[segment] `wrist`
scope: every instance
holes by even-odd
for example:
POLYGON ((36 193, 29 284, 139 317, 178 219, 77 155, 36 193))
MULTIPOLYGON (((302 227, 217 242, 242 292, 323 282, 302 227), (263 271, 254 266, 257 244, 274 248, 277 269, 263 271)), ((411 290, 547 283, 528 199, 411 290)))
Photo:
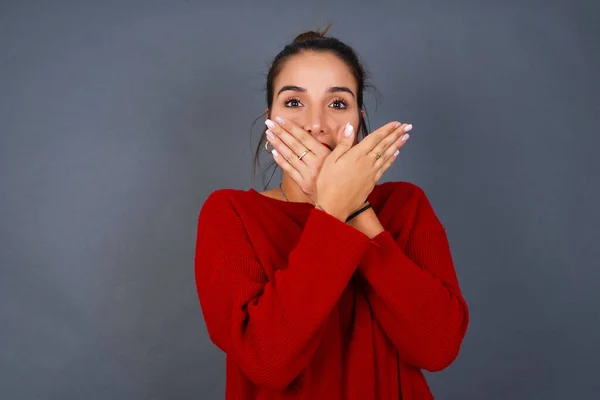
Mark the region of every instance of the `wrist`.
POLYGON ((360 210, 371 203, 368 202, 368 198, 366 201, 365 199, 365 202, 358 207, 349 214, 350 215, 351 215, 356 212, 360 210))
POLYGON ((360 207, 348 216, 348 217, 345 222, 348 223, 357 218, 362 214, 367 211, 372 207, 366 200, 361 207, 360 207))
POLYGON ((328 214, 341 221, 341 222, 345 222, 349 214, 331 204, 326 203, 328 202, 314 201, 314 207, 328 214))
POLYGON ((356 217, 349 222, 348 221, 348 225, 360 231, 372 239, 381 233, 384 229, 375 212, 372 208, 367 209, 367 210, 356 217))

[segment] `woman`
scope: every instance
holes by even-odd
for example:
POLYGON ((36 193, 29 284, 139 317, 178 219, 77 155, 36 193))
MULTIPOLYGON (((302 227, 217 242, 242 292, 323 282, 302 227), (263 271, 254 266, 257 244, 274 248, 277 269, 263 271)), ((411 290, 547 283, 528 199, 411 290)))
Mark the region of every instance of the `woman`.
POLYGON ((226 354, 226 399, 433 399, 421 370, 439 371, 451 364, 457 355, 468 325, 468 310, 459 287, 445 231, 423 191, 415 185, 403 182, 377 183, 405 145, 411 125, 393 121, 367 135, 363 107, 365 74, 353 50, 341 42, 317 32, 308 32, 299 36, 274 59, 267 78, 267 104, 265 141, 282 173, 282 183, 275 189, 265 191, 217 190, 208 197, 199 214, 195 268, 198 294, 210 339, 226 354))

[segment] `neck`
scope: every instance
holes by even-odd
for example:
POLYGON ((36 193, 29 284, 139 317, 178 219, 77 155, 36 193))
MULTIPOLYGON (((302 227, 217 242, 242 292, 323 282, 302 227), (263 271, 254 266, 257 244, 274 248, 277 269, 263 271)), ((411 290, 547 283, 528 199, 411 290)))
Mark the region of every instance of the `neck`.
POLYGON ((281 186, 287 197, 290 202, 305 202, 310 203, 310 201, 306 195, 303 192, 299 186, 288 174, 284 173, 282 179, 281 186))

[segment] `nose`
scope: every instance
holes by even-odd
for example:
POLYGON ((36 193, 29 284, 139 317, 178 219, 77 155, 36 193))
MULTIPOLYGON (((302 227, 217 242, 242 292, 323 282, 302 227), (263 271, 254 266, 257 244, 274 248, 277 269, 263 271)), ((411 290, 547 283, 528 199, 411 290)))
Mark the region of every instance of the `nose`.
POLYGON ((315 135, 319 135, 323 133, 323 113, 317 109, 312 109, 308 114, 307 119, 305 122, 303 129, 314 136, 315 135))

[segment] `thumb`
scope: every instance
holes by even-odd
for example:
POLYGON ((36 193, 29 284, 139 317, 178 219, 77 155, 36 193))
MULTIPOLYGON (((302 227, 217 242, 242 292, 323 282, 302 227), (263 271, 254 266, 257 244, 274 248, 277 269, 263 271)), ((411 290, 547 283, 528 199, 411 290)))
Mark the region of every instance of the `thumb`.
POLYGON ((354 141, 355 132, 354 131, 354 127, 348 122, 344 127, 338 134, 338 142, 332 154, 336 160, 352 148, 354 141))

